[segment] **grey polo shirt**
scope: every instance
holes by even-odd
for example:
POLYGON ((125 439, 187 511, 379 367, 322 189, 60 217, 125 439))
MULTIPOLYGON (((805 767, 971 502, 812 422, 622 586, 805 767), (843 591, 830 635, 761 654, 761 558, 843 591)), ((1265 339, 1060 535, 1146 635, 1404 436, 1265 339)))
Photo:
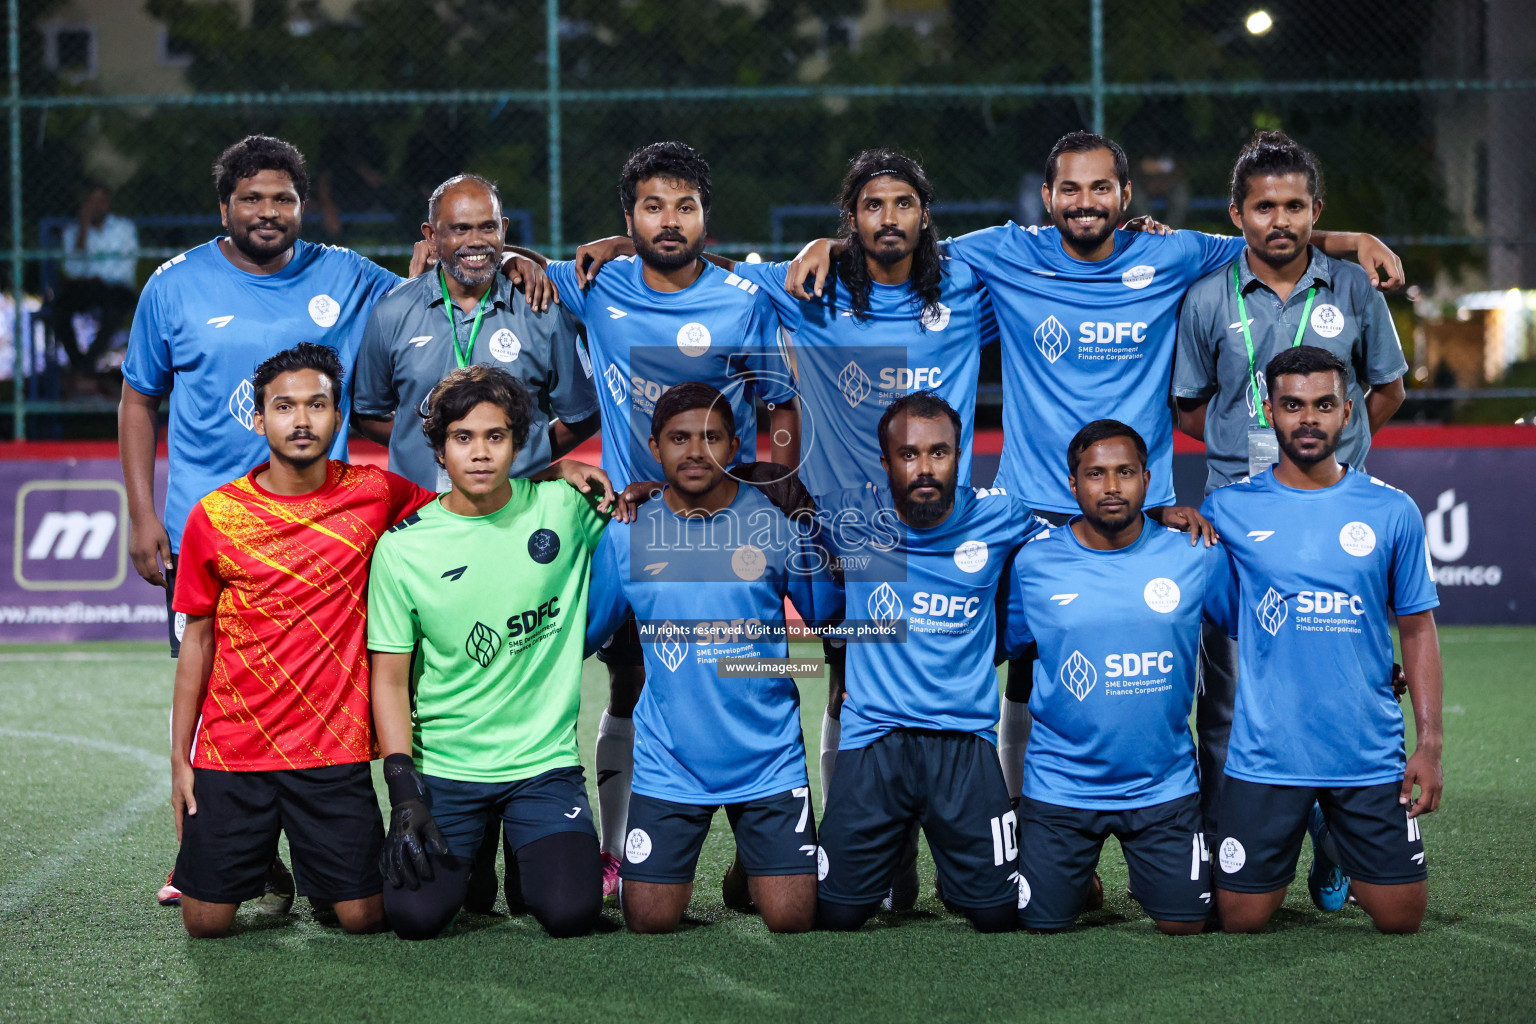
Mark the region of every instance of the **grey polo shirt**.
MULTIPOLYGON (((1384 297, 1372 287, 1366 271, 1355 264, 1334 260, 1312 246, 1308 270, 1285 301, 1253 274, 1244 252, 1236 261, 1252 335, 1258 399, 1268 397, 1263 372, 1270 359, 1293 343, 1310 286, 1318 288, 1301 343, 1326 349, 1341 358, 1348 368, 1348 394, 1354 409, 1337 454, 1340 461, 1362 470, 1371 442, 1361 381, 1374 388, 1399 379, 1408 367, 1384 297)), ((1249 365, 1234 292, 1230 263, 1192 285, 1182 303, 1178 326, 1172 392, 1176 398, 1209 398, 1204 429, 1208 469, 1206 493, 1248 476, 1248 429, 1258 423, 1252 390, 1248 385, 1249 365)))
MULTIPOLYGON (((353 387, 353 410, 360 415, 394 419, 389 446, 389 469, 426 488, 449 489, 421 429, 421 415, 431 389, 458 365, 437 271, 404 282, 375 304, 361 340, 353 387)), ((585 353, 581 348, 578 323, 562 304, 541 313, 533 313, 521 291, 498 273, 469 362, 497 366, 521 379, 542 413, 510 470, 513 477, 524 477, 547 466, 551 459, 547 423, 552 418, 572 423, 598 414, 597 398, 585 353)), ((469 341, 474 316, 450 302, 461 345, 469 341)))

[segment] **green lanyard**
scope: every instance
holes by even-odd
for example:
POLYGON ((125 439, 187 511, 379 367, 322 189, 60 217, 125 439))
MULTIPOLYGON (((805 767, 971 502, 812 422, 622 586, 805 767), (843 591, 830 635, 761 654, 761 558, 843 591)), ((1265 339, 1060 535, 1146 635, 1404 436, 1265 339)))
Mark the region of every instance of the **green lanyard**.
MULTIPOLYGON (((1260 426, 1266 427, 1270 426, 1264 414, 1258 392, 1254 350, 1245 303, 1240 284, 1238 265, 1234 260, 1232 273, 1240 323, 1247 353, 1249 373, 1249 384, 1254 406, 1260 426)), ((1317 290, 1314 284, 1309 290, 1293 342, 1293 348, 1301 344, 1317 290)))
POLYGON ((461 346, 458 335, 454 304, 450 297, 443 274, 440 268, 439 277, 443 297, 445 313, 450 324, 458 367, 462 368, 469 365, 477 337, 481 327, 483 315, 494 290, 494 285, 486 291, 477 305, 467 347, 461 346))

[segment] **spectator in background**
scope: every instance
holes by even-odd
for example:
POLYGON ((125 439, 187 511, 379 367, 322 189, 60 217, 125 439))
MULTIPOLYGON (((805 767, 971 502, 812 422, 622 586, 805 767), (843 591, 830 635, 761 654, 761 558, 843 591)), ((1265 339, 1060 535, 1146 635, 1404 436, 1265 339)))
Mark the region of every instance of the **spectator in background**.
POLYGON ((54 333, 78 377, 91 374, 113 338, 133 315, 138 293, 136 277, 138 233, 132 220, 111 212, 112 191, 104 184, 89 184, 79 210, 78 223, 63 228, 62 246, 68 254, 62 263, 62 277, 52 298, 54 333), (94 337, 82 348, 74 323, 76 315, 94 312, 97 323, 94 337))

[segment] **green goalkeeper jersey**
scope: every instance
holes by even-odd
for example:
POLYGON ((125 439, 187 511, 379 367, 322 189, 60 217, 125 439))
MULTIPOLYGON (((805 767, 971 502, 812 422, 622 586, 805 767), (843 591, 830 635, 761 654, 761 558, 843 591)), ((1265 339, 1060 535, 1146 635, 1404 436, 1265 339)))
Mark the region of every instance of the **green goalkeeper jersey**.
POLYGON ((464 517, 448 511, 436 500, 391 529, 379 541, 371 567, 368 597, 368 649, 396 653, 417 652, 413 693, 413 755, 422 773, 458 781, 495 782, 524 780, 555 768, 579 765, 576 728, 579 707, 590 560, 607 520, 585 496, 563 482, 536 483, 513 479, 511 500, 500 510, 484 517, 464 517))

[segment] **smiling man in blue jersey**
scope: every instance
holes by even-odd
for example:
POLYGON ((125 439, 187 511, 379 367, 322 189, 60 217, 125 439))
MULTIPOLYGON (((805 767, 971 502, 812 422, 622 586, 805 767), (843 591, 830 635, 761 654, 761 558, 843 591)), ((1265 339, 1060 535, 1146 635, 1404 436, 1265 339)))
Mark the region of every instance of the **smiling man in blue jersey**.
MULTIPOLYGON (((779 324, 771 302, 761 288, 702 259, 712 195, 709 165, 699 153, 681 142, 659 142, 638 149, 626 161, 618 182, 621 204, 637 256, 618 260, 586 288, 573 261, 548 262, 546 270, 566 304, 583 323, 598 393, 603 444, 602 465, 617 490, 636 482, 662 480, 661 466, 650 448, 651 421, 657 401, 667 389, 687 380, 703 382, 722 392, 731 407, 739 443, 737 461, 757 461, 757 399, 768 404, 770 444, 775 452, 797 452, 799 426, 791 371, 778 340, 779 324)), ((626 623, 599 654, 610 670, 610 703, 600 721, 595 754, 607 895, 616 891, 633 764, 633 710, 645 678, 641 649, 626 623)), ((794 462, 775 454, 773 462, 794 462)))
POLYGON ((650 446, 666 477, 661 498, 643 505, 634 524, 609 529, 594 557, 587 646, 592 651, 632 614, 643 626, 648 680, 635 710, 635 766, 622 870, 622 910, 629 929, 644 933, 670 932, 678 925, 691 897, 697 861, 716 809, 726 808, 752 899, 770 932, 801 932, 813 927, 816 906, 817 844, 801 733, 798 692, 792 679, 743 670, 731 675, 730 661, 787 657, 783 603, 787 595, 808 624, 841 615, 842 594, 804 525, 791 520, 762 491, 727 474, 739 444, 729 402, 709 385, 689 381, 669 389, 656 403, 650 446))
POLYGON ((1058 931, 1071 925, 1084 908, 1103 844, 1114 834, 1127 858, 1131 891, 1166 935, 1201 932, 1211 909, 1209 855, 1202 825, 1194 748, 1187 720, 1196 690, 1202 623, 1210 620, 1230 630, 1230 576, 1224 551, 1207 539, 1161 527, 1144 514, 1143 501, 1151 482, 1145 442, 1130 426, 1113 420, 1097 420, 1083 427, 1069 445, 1067 460, 1081 515, 1032 539, 1018 552, 1008 575, 1002 650, 1014 655, 1031 643, 1039 645, 1029 709, 1034 723, 1026 752, 1019 820, 1020 924, 1034 931, 1058 931))
POLYGON ((1418 816, 1436 810, 1443 786, 1441 713, 1442 667, 1433 611, 1438 602, 1419 512, 1409 496, 1337 460, 1336 453, 1355 410, 1347 395, 1347 367, 1334 353, 1306 344, 1283 350, 1267 363, 1264 411, 1279 443, 1279 460, 1269 470, 1212 492, 1203 507, 1224 538, 1238 586, 1239 682, 1218 817, 1215 881, 1223 927, 1228 932, 1259 932, 1283 902, 1311 816, 1316 857, 1335 862, 1350 878, 1350 893, 1383 933, 1417 932, 1427 906, 1427 872, 1418 816), (1403 714, 1392 692, 1391 614, 1396 615, 1417 737, 1414 754, 1405 758, 1403 714))
POLYGON ((961 910, 981 932, 1012 930, 1017 917, 1016 820, 994 747, 997 709, 995 598, 999 581, 1015 550, 1043 526, 1022 503, 1001 492, 957 488, 960 415, 936 394, 922 390, 890 404, 878 426, 888 486, 845 491, 826 499, 824 538, 843 568, 848 607, 867 628, 888 631, 891 635, 849 644, 840 751, 820 834, 825 858, 817 908, 821 928, 855 930, 877 911, 893 882, 913 822, 920 824, 929 841, 947 903, 961 910))

